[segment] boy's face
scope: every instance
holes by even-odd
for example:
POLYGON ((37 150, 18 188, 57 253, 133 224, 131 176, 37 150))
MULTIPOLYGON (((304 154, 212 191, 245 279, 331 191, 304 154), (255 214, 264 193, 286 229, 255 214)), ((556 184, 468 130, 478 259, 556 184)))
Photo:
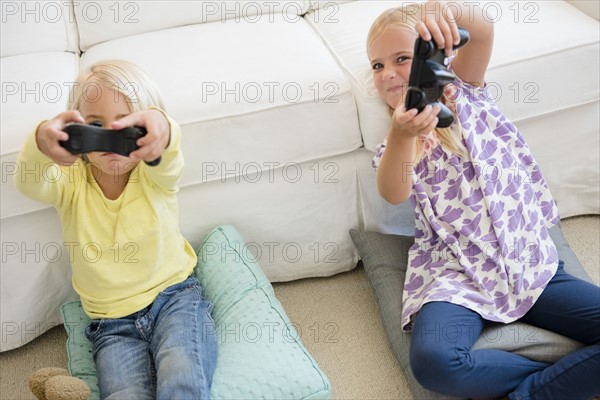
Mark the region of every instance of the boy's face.
MULTIPOLYGON (((127 98, 118 92, 100 85, 93 85, 87 93, 87 99, 83 103, 81 107, 80 112, 86 123, 108 129, 111 129, 111 123, 131 114, 127 98)), ((103 173, 117 177, 128 173, 138 164, 129 158, 115 153, 97 152, 88 153, 89 160, 95 168, 99 169, 103 173)))
POLYGON ((401 105, 404 100, 409 79, 416 35, 408 31, 398 29, 388 28, 378 37, 373 41, 369 49, 369 56, 373 73, 374 83, 380 96, 388 105, 394 109, 401 105))

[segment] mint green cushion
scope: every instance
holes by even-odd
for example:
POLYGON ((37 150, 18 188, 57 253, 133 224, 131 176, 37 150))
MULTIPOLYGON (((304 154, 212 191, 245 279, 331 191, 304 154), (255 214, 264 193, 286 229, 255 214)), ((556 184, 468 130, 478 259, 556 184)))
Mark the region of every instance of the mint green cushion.
MULTIPOLYGON (((280 303, 276 298, 270 283, 246 247, 244 241, 234 227, 226 225, 215 228, 207 237, 198 251, 198 265, 194 272, 204 289, 203 294, 213 305, 212 315, 215 320, 219 354, 211 394, 213 399, 329 399, 331 395, 330 383, 300 340, 280 303)), ((67 348, 71 375, 84 379, 93 392, 89 400, 99 399, 96 374, 91 352, 91 343, 85 338, 83 331, 89 320, 78 301, 64 304, 61 310, 68 335, 67 348)))
POLYGON ((92 355, 92 343, 84 336, 84 330, 91 320, 84 312, 80 301, 72 301, 62 305, 61 312, 65 327, 68 337, 67 342, 68 368, 71 374, 85 381, 91 389, 89 400, 94 400, 99 399, 99 391, 96 370, 92 355))

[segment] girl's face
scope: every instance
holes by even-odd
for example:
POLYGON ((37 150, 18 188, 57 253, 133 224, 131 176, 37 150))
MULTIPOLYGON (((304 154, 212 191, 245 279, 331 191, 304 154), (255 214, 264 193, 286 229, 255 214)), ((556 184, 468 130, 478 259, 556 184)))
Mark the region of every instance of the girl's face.
POLYGON ((394 109, 399 106, 404 100, 408 84, 415 42, 417 35, 407 31, 398 29, 388 28, 378 37, 372 43, 368 50, 373 73, 374 83, 380 96, 388 105, 394 109))
MULTIPOLYGON (((80 112, 87 124, 109 129, 111 128, 111 123, 128 115, 131 113, 127 99, 123 94, 103 86, 94 85, 98 89, 96 93, 88 93, 90 99, 82 104, 80 112)), ((92 152, 87 154, 93 168, 106 177, 111 175, 116 179, 124 175, 129 174, 139 161, 133 161, 129 158, 115 153, 99 152, 92 152)))

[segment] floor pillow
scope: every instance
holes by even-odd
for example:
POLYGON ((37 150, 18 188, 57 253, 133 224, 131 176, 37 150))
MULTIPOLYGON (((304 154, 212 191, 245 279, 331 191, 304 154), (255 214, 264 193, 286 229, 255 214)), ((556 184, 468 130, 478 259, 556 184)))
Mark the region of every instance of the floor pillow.
MULTIPOLYGON (((206 238, 198 251, 198 264, 194 272, 203 287, 203 295, 213 303, 212 311, 218 343, 218 358, 211 393, 212 399, 330 399, 331 387, 327 378, 300 340, 281 304, 275 296, 272 286, 249 251, 239 233, 230 225, 216 227, 206 238)), ((90 400, 99 399, 98 384, 92 354, 92 346, 83 333, 89 319, 83 310, 79 301, 63 304, 61 311, 68 336, 67 346, 69 370, 71 374, 84 380, 91 388, 90 400)))
MULTIPOLYGON (((414 237, 351 230, 350 234, 361 258, 370 283, 378 303, 378 307, 390 345, 408 382, 414 399, 450 400, 455 398, 432 392, 422 387, 415 379, 410 368, 409 361, 410 334, 401 330, 400 321, 402 294, 408 259, 408 250, 414 242, 414 237)), ((555 333, 519 322, 506 325, 490 323, 483 331, 479 339, 474 345, 474 349, 499 349, 514 352, 534 360, 553 362, 561 357, 582 347, 580 343, 555 333)), ((549 231, 558 249, 560 259, 564 261, 566 271, 582 279, 591 280, 570 248, 558 224, 549 231)))

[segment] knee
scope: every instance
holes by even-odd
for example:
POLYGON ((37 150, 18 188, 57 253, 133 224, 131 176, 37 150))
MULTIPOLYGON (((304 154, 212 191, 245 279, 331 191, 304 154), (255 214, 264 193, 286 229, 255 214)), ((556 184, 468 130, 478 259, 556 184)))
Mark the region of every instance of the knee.
POLYGON ((461 381, 461 371, 464 363, 461 356, 455 353, 441 352, 438 348, 424 347, 411 347, 410 358, 410 364, 413 375, 419 384, 425 388, 437 392, 448 393, 454 389, 461 381))
POLYGON ((424 387, 431 390, 434 389, 435 383, 440 382, 436 379, 445 375, 443 371, 444 371, 446 363, 443 356, 439 352, 427 347, 423 347, 411 346, 410 355, 410 364, 413 375, 417 381, 424 387))

